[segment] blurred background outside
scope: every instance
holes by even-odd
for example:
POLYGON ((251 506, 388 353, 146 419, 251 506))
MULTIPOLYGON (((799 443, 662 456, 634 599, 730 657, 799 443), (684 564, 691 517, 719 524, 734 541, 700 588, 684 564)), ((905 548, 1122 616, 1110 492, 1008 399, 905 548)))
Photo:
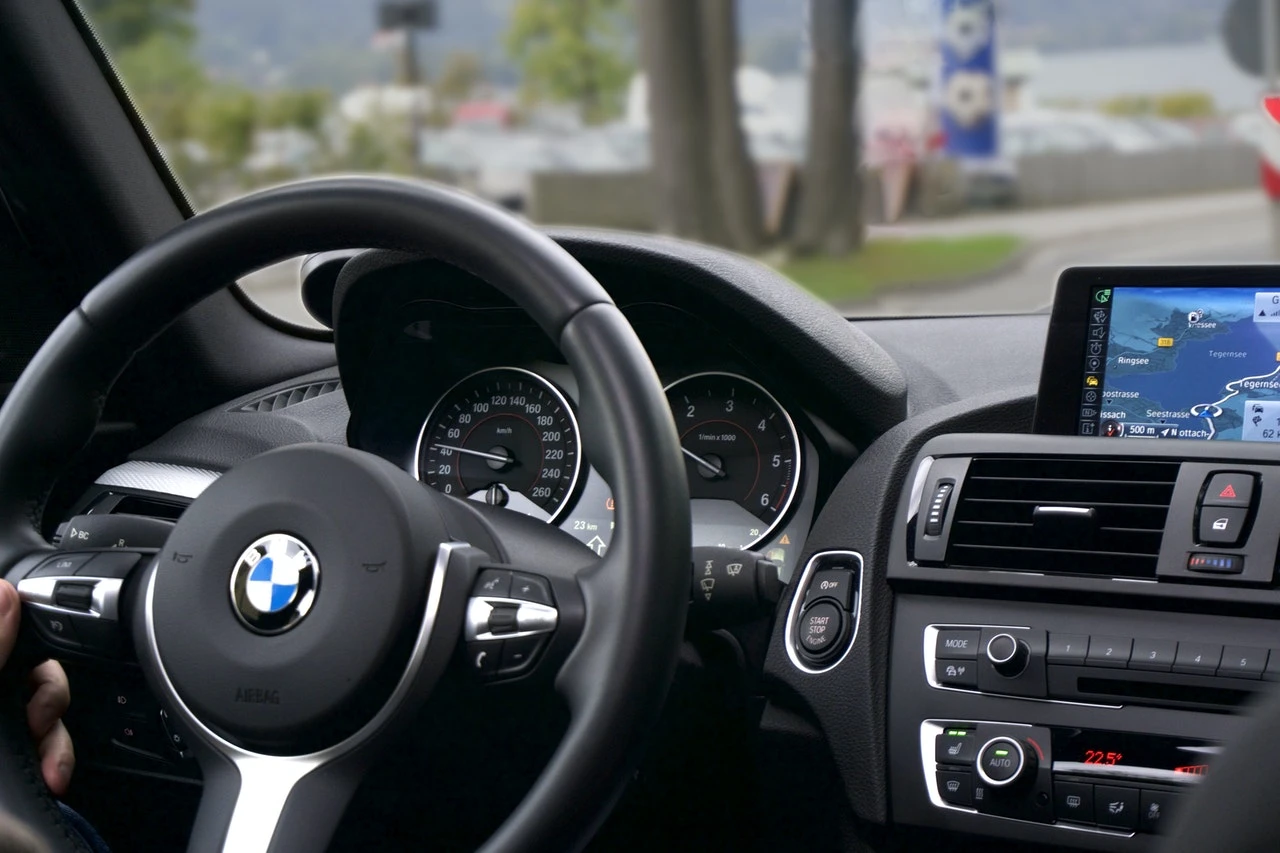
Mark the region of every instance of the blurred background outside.
MULTIPOLYGON (((288 179, 338 172, 373 172, 423 176, 459 186, 541 223, 653 231, 726 246, 772 264, 850 316, 1025 311, 1047 306, 1058 269, 1073 263, 1263 261, 1273 257, 1266 151, 1277 131, 1260 106, 1268 59, 1258 23, 1270 0, 250 0, 81 0, 136 103, 197 209, 288 179)), ((248 292, 274 313, 309 324, 297 296, 296 264, 284 264, 246 279, 248 292)))

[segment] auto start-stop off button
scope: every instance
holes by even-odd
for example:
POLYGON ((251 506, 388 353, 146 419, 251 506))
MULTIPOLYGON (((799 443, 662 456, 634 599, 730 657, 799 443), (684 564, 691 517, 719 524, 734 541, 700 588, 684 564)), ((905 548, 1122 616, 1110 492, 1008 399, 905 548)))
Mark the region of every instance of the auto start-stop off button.
POLYGON ((816 656, 820 656, 833 646, 842 633, 843 614, 833 603, 821 602, 809 608, 803 613, 799 629, 799 641, 805 651, 816 656))

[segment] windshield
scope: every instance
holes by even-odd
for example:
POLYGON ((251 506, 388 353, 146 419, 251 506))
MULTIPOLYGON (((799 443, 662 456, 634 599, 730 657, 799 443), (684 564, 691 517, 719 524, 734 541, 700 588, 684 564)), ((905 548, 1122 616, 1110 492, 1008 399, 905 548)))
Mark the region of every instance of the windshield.
MULTIPOLYGON (((545 225, 581 225, 672 234, 757 256, 850 316, 1043 311, 1060 270, 1070 264, 1240 262, 1271 259, 1280 182, 1280 127, 1261 97, 1280 74, 1280 31, 1267 0, 449 0, 81 0, 135 102, 198 210, 281 181, 329 173, 372 172, 421 176, 458 186, 545 225)), ((247 291, 270 311, 304 324, 295 265, 264 271, 246 281, 247 291)))

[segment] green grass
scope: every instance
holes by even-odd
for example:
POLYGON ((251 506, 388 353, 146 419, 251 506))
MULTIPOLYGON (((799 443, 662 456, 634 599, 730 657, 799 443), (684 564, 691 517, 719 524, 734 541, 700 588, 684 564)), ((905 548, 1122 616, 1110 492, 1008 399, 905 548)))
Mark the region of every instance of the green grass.
POLYGON ((1018 251, 1022 244, 1018 237, 997 234, 953 239, 926 238, 920 239, 871 239, 858 253, 842 258, 821 257, 793 259, 779 265, 781 272, 823 299, 836 303, 853 302, 897 286, 917 284, 944 284, 948 281, 975 276, 994 270, 1018 251))

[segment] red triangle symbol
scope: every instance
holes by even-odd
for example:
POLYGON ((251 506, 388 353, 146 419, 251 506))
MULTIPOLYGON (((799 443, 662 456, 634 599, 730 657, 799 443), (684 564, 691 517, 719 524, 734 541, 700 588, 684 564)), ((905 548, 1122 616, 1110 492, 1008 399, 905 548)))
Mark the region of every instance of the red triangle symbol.
POLYGON ((1237 496, 1232 484, 1228 484, 1219 494, 1219 498, 1236 498, 1237 496))

